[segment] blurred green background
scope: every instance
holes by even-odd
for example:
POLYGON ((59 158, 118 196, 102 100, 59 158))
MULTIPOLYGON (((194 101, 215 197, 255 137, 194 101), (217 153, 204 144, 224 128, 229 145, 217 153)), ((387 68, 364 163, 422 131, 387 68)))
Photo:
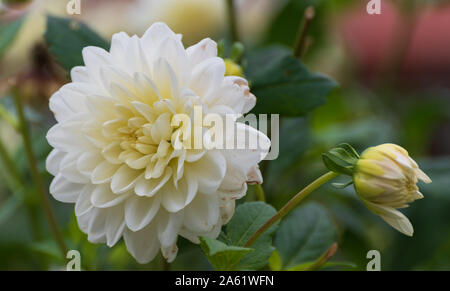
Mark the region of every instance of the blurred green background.
MULTIPOLYGON (((355 264, 350 270, 366 270, 366 253, 371 249, 380 250, 382 270, 450 270, 450 146, 450 3, 446 1, 382 1, 382 15, 369 15, 366 11, 366 1, 346 0, 237 0, 238 29, 241 41, 247 46, 243 64, 249 77, 257 68, 254 64, 269 58, 271 53, 292 48, 306 6, 315 6, 315 13, 307 40, 307 52, 302 60, 310 70, 327 74, 341 85, 329 95, 325 105, 302 117, 281 117, 280 155, 278 160, 263 162, 264 187, 268 202, 278 209, 302 188, 326 170, 321 161, 321 153, 342 142, 350 142, 359 152, 370 146, 388 142, 404 146, 434 182, 420 187, 425 198, 414 203, 404 211, 414 225, 414 238, 403 236, 367 210, 357 198, 352 187, 340 190, 325 186, 309 197, 307 202, 315 201, 326 208, 337 229, 339 249, 334 259, 355 264)), ((24 17, 15 34, 0 29, 0 103, 6 112, 0 112, 0 132, 2 156, 9 155, 18 174, 11 172, 4 159, 0 159, 0 270, 64 270, 66 261, 61 258, 46 222, 39 197, 34 189, 21 138, 5 119, 16 115, 11 95, 11 79, 19 84, 17 92, 25 102, 25 112, 31 128, 34 151, 48 187, 52 177, 45 170, 45 159, 50 150, 44 135, 55 121, 48 109, 48 97, 68 80, 66 73, 50 56, 43 38, 46 13, 82 20, 107 39, 114 32, 123 30, 132 33, 141 33, 154 21, 165 21, 176 31, 184 34, 187 45, 208 36, 218 41, 229 38, 225 0, 192 1, 192 8, 159 7, 175 1, 140 1, 136 0, 110 1, 82 0, 82 15, 68 16, 65 10, 66 1, 11 1, 4 1, 0 19, 3 26, 24 17), (145 18, 142 9, 153 10, 145 18)), ((148 265, 138 265, 127 252, 123 241, 111 249, 104 245, 91 244, 77 226, 72 205, 60 203, 50 198, 65 239, 70 249, 80 250, 83 270, 156 270, 169 268, 173 270, 198 270, 212 269, 199 247, 181 239, 177 259, 168 267, 160 257, 148 265)), ((257 197, 251 186, 248 193, 241 201, 253 201, 257 197)))

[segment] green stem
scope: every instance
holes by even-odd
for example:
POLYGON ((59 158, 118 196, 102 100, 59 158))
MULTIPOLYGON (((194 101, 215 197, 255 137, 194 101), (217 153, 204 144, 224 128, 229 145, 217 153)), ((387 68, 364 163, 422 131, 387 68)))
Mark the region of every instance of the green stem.
POLYGON ((44 183, 38 169, 37 161, 33 152, 32 146, 31 139, 28 127, 25 117, 22 103, 20 98, 18 94, 13 89, 13 95, 18 116, 19 122, 19 129, 22 136, 27 157, 33 181, 40 195, 43 208, 46 215, 47 220, 54 235, 56 241, 64 258, 66 257, 67 249, 60 231, 58 226, 53 212, 51 208, 50 202, 45 189, 44 183))
POLYGON ((265 202, 266 201, 265 196, 264 190, 261 184, 256 184, 255 187, 257 199, 259 201, 265 202))
POLYGON ((230 26, 230 30, 232 41, 233 43, 239 41, 239 35, 238 31, 237 24, 236 10, 234 0, 227 0, 226 3, 227 1, 228 19, 229 17, 228 21, 230 26))
POLYGON ((338 247, 337 243, 333 243, 325 253, 324 253, 315 261, 304 270, 307 271, 313 271, 317 270, 327 263, 330 259, 334 256, 338 249, 338 247))
MULTIPOLYGON (((7 173, 11 178, 13 182, 13 186, 15 187, 19 187, 20 188, 16 190, 21 190, 24 184, 23 180, 20 175, 13 161, 10 157, 6 148, 0 139, 0 157, 7 170, 7 173)), ((15 191, 12 192, 15 193, 15 191)))
MULTIPOLYGON (((6 170, 4 175, 8 177, 7 181, 9 182, 7 184, 12 194, 17 196, 20 199, 25 199, 25 184, 18 170, 10 156, 4 144, 0 141, 0 158, 5 166, 6 170)), ((26 202, 26 206, 28 211, 30 223, 33 232, 34 238, 38 239, 40 236, 39 226, 37 216, 32 206, 27 203, 26 202)))
POLYGON ((16 119, 4 106, 0 104, 0 117, 10 124, 14 129, 18 130, 18 124, 16 119))
POLYGON ((317 179, 311 183, 299 192, 290 200, 272 217, 255 232, 246 243, 244 246, 247 247, 251 246, 259 237, 261 235, 275 223, 289 213, 294 207, 311 193, 315 190, 335 177, 339 176, 339 173, 332 172, 328 172, 317 179))
POLYGON ((308 6, 304 12, 304 16, 300 24, 300 26, 297 34, 297 38, 293 50, 294 56, 300 59, 305 55, 307 46, 307 39, 310 26, 311 23, 315 16, 315 10, 313 6, 308 6))

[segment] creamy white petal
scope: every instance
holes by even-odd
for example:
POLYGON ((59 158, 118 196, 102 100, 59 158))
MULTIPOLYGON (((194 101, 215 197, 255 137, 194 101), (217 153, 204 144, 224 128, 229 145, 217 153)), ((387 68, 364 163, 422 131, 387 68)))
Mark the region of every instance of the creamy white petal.
POLYGON ((49 173, 55 176, 58 174, 60 167, 61 162, 66 154, 66 153, 56 149, 53 149, 47 158, 46 161, 46 167, 49 173))
POLYGON ((95 185, 90 198, 92 205, 98 208, 107 208, 115 206, 121 203, 129 197, 132 193, 127 193, 117 194, 113 193, 110 188, 108 184, 102 184, 100 185, 95 185))
POLYGON ((124 210, 122 205, 121 205, 108 209, 108 212, 105 226, 106 230, 106 242, 109 247, 111 247, 116 244, 121 237, 125 229, 124 210))
POLYGON ((89 83, 90 81, 89 71, 84 67, 82 66, 76 66, 72 68, 70 73, 72 81, 74 82, 78 82, 89 83))
POLYGON ((197 194, 196 198, 185 208, 184 213, 184 226, 193 232, 199 233, 203 233, 211 231, 218 222, 219 216, 219 212, 217 211, 219 207, 219 200, 217 196, 211 195, 197 194))
POLYGON ((363 201, 370 210, 375 213, 381 216, 381 218, 394 228, 404 234, 408 236, 413 236, 414 229, 412 225, 406 216, 396 209, 391 207, 387 207, 379 204, 372 203, 367 201, 363 201))
POLYGON ((132 169, 127 165, 122 165, 114 174, 111 181, 111 186, 110 186, 112 191, 117 194, 126 192, 132 188, 137 180, 143 175, 142 171, 132 169))
POLYGON ((89 211, 94 207, 92 203, 91 202, 91 197, 94 190, 96 186, 91 184, 86 184, 83 188, 76 202, 75 207, 75 215, 77 216, 81 216, 85 214, 89 211))
POLYGON ((160 207, 161 196, 159 195, 153 197, 141 197, 133 196, 129 198, 125 204, 125 218, 126 224, 129 229, 133 231, 138 231, 142 229, 148 225, 159 211, 160 207))
POLYGON ((119 169, 120 165, 111 164, 111 163, 107 161, 103 161, 96 167, 92 173, 91 178, 91 182, 94 184, 102 184, 110 181, 115 173, 119 169))
POLYGON ((141 177, 136 183, 135 190, 137 195, 142 196, 146 196, 151 197, 153 196, 165 185, 172 175, 172 169, 170 168, 166 168, 165 173, 162 177, 155 179, 146 179, 145 177, 141 177))
POLYGON ((211 38, 208 38, 204 39, 198 43, 186 49, 186 50, 189 60, 191 67, 194 67, 207 59, 218 56, 217 55, 217 43, 210 39, 211 38))
POLYGON ((93 243, 102 243, 106 242, 106 230, 105 226, 108 212, 108 210, 104 209, 94 208, 90 211, 91 213, 87 228, 88 240, 93 243))
POLYGON ((140 231, 134 232, 128 229, 124 231, 123 235, 126 246, 128 250, 132 255, 139 263, 144 264, 150 262, 155 257, 159 250, 160 244, 157 235, 157 224, 150 224, 140 231))
POLYGON ((181 179, 178 184, 178 188, 175 188, 172 183, 167 183, 161 190, 162 200, 162 204, 167 211, 172 212, 178 212, 191 202, 197 192, 198 188, 198 184, 197 180, 193 179, 181 179))
POLYGON ((72 203, 76 202, 84 186, 83 184, 71 183, 59 173, 53 180, 50 186, 50 192, 57 201, 68 203, 72 203))
POLYGON ((198 183, 198 190, 203 193, 214 193, 219 187, 225 175, 227 164, 226 160, 222 154, 218 151, 210 151, 205 153, 203 157, 194 163, 190 163, 185 165, 186 169, 186 174, 189 175, 187 172, 192 173, 196 173, 194 177, 188 177, 191 179, 197 179, 198 183))
POLYGON ((219 89, 222 82, 223 82, 225 70, 225 64, 221 58, 214 57, 208 59, 204 61, 194 68, 192 74, 190 88, 199 96, 206 100, 213 98, 219 89))

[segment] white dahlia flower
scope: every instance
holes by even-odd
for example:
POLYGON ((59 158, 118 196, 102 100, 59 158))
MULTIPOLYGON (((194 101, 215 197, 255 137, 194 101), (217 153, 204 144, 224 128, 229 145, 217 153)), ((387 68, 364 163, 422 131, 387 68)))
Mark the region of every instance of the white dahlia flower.
MULTIPOLYGON (((217 57, 216 43, 208 38, 186 49, 182 45, 181 38, 160 22, 151 26, 141 38, 123 33, 114 34, 109 52, 97 47, 85 47, 82 52, 85 66, 76 67, 71 70, 72 83, 65 85, 50 98, 50 107, 57 121, 47 134, 48 143, 54 148, 47 160, 47 169, 55 177, 50 186, 50 193, 60 202, 75 203, 75 211, 80 229, 87 234, 89 241, 113 246, 122 236, 130 253, 142 264, 151 261, 160 250, 168 261, 173 261, 177 253, 177 235, 199 244, 199 236, 217 237, 222 226, 229 221, 234 212, 235 200, 246 194, 247 182, 262 183, 257 164, 267 153, 270 142, 264 134, 234 119, 235 135, 248 135, 259 138, 261 146, 255 149, 248 149, 238 144, 236 149, 192 149, 183 143, 183 126, 173 126, 172 117, 179 113, 192 117, 195 104, 201 106, 203 114, 218 113, 221 117, 227 113, 245 114, 254 106, 256 99, 249 91, 247 81, 241 77, 224 76, 225 68, 223 60, 217 57)), ((200 137, 210 136, 207 128, 200 137)))

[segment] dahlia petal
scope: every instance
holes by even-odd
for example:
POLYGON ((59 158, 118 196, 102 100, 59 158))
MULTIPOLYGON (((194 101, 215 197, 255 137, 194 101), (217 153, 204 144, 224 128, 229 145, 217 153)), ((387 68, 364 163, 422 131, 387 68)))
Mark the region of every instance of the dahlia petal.
POLYGON ((49 101, 49 106, 50 110, 54 113, 55 118, 58 122, 62 122, 67 119, 71 116, 75 114, 74 110, 66 103, 61 95, 61 91, 59 91, 52 95, 52 96, 49 101))
POLYGON ((167 261, 169 263, 173 262, 176 257, 178 252, 178 248, 175 242, 174 244, 173 244, 169 246, 161 246, 161 251, 162 255, 167 261))
POLYGON ((125 53, 125 57, 127 61, 127 67, 130 73, 141 72, 146 74, 150 74, 150 68, 145 54, 141 45, 140 39, 135 35, 129 39, 126 49, 125 53))
MULTIPOLYGON (((188 56, 184 48, 182 43, 178 40, 171 37, 166 37, 159 46, 157 54, 160 58, 164 58, 168 63, 170 67, 173 71, 177 77, 178 83, 179 81, 179 86, 183 87, 187 84, 189 76, 190 71, 189 66, 188 56)), ((156 77, 155 75, 152 76, 156 77)))
POLYGON ((197 192, 198 186, 198 182, 194 179, 186 179, 184 178, 179 181, 177 190, 172 183, 168 183, 160 190, 162 197, 162 204, 164 208, 168 211, 173 213, 179 211, 191 202, 197 192))
POLYGON ((75 120, 73 121, 67 121, 63 123, 59 123, 55 125, 48 131, 47 136, 47 140, 51 146, 57 149, 67 152, 75 153, 76 152, 82 152, 80 151, 91 149, 92 147, 88 140, 84 138, 84 136, 81 131, 83 125, 82 121, 75 120))
POLYGON ((107 208, 112 207, 121 203, 129 197, 131 193, 125 193, 118 195, 112 192, 111 191, 110 187, 106 184, 101 184, 103 185, 96 185, 93 189, 92 194, 90 198, 92 205, 98 208, 107 208))
POLYGON ((133 75, 135 83, 136 94, 143 103, 147 104, 151 104, 156 101, 162 99, 162 98, 158 89, 156 85, 151 78, 146 74, 137 72, 133 74, 133 75))
POLYGON ((102 150, 102 154, 105 159, 109 162, 113 164, 121 164, 122 162, 119 158, 120 153, 123 151, 121 147, 120 146, 120 142, 118 141, 111 143, 102 150))
POLYGON ((150 26, 147 30, 143 35, 141 39, 144 48, 152 48, 156 47, 168 36, 173 37, 171 38, 177 39, 176 35, 166 24, 161 22, 157 22, 150 26))
POLYGON ((260 170, 258 165, 255 165, 247 174, 247 183, 251 185, 256 184, 262 184, 263 182, 263 178, 260 170))
POLYGON ((125 230, 123 234, 124 239, 126 246, 128 250, 132 255, 139 263, 144 264, 149 262, 154 259, 160 247, 159 241, 157 237, 157 224, 152 223, 140 231, 134 232, 130 230, 125 230))
POLYGON ((146 179, 145 177, 141 177, 136 183, 135 187, 135 191, 137 195, 142 196, 152 197, 153 196, 165 185, 172 175, 172 169, 167 167, 163 176, 157 179, 146 179))
POLYGON ((171 129, 171 123, 170 114, 168 113, 164 113, 159 116, 155 122, 151 129, 151 136, 154 141, 159 144, 162 140, 166 140, 170 139, 171 129))
POLYGON ((225 175, 227 167, 226 159, 224 157, 220 152, 216 151, 207 151, 203 157, 194 163, 186 164, 186 172, 188 171, 194 173, 196 177, 192 177, 198 179, 198 190, 203 193, 214 193, 219 187, 225 175))
POLYGON ((54 94, 52 96, 49 101, 49 106, 51 110, 55 115, 56 121, 61 122, 67 120, 77 113, 86 112, 87 108, 85 104, 85 100, 87 95, 95 93, 91 85, 84 83, 70 83, 63 86, 54 94))
POLYGON ((202 97, 204 101, 211 99, 220 88, 221 83, 223 82, 225 71, 225 65, 222 59, 217 57, 207 59, 194 68, 192 73, 190 87, 198 96, 202 97))
POLYGON ((204 39, 198 43, 186 49, 186 50, 190 64, 192 68, 196 66, 198 64, 206 60, 207 59, 212 58, 217 56, 217 43, 209 38, 205 38, 207 39, 204 39))
POLYGON ((141 197, 133 196, 128 199, 125 204, 125 218, 126 224, 129 229, 133 231, 137 231, 141 230, 147 226, 152 220, 158 212, 160 208, 160 202, 161 200, 160 195, 153 197, 141 197))
POLYGON ((180 179, 177 184, 177 187, 174 187, 179 190, 177 191, 183 191, 181 192, 186 193, 186 198, 185 205, 188 205, 194 199, 196 195, 199 190, 199 185, 198 181, 195 176, 189 175, 184 178, 180 179))
POLYGON ((70 155, 72 154, 67 154, 61 162, 60 173, 63 176, 69 181, 73 183, 78 183, 83 184, 89 181, 89 179, 87 175, 79 171, 77 167, 77 160, 78 156, 70 155))
POLYGON ((156 85, 158 90, 163 98, 169 98, 169 97, 177 99, 180 95, 180 87, 179 81, 175 72, 166 59, 162 58, 158 58, 153 65, 153 69, 152 73, 153 77, 153 80, 156 85))
POLYGON ((126 162, 127 164, 130 168, 138 170, 145 169, 151 160, 152 155, 147 155, 143 156, 142 154, 134 152, 136 153, 136 157, 133 158, 129 157, 127 158, 126 162))
POLYGON ((91 151, 87 151, 89 152, 82 153, 78 159, 77 162, 77 169, 81 172, 87 175, 89 175, 93 172, 97 165, 98 165, 104 160, 101 154, 97 152, 91 151))
POLYGON ((199 235, 199 234, 193 232, 185 228, 183 228, 179 231, 179 235, 190 241, 195 244, 200 244, 199 235))
POLYGON ((100 70, 102 67, 109 66, 110 62, 110 54, 102 48, 92 46, 88 46, 83 48, 82 53, 83 59, 86 67, 91 74, 91 78, 94 78, 95 81, 101 81, 100 74, 100 70))
POLYGON ((222 223, 223 224, 227 224, 231 219, 234 213, 235 209, 235 200, 221 200, 220 203, 220 215, 222 223))
POLYGON ((102 184, 107 182, 111 180, 113 176, 116 172, 119 169, 120 165, 111 164, 111 163, 107 161, 103 161, 95 168, 91 175, 91 182, 94 184, 102 184))
POLYGON ((110 187, 113 192, 117 194, 125 192, 131 189, 132 188, 139 177, 143 176, 143 175, 142 171, 132 169, 127 165, 122 165, 115 173, 112 178, 111 184, 110 187))
POLYGON ((68 203, 75 203, 83 188, 83 184, 71 183, 59 173, 53 180, 50 186, 50 192, 57 201, 68 203))
MULTIPOLYGON (((183 223, 183 218, 184 216, 182 212, 175 213, 171 213, 163 212, 159 218, 158 223, 158 238, 160 242, 162 247, 169 247, 173 246, 176 242, 179 231, 183 223)), ((168 259, 166 255, 166 259, 168 259)))
POLYGON ((408 236, 413 236, 413 227, 407 217, 395 208, 382 205, 370 202, 364 199, 363 202, 367 207, 370 210, 379 216, 395 229, 408 236))
POLYGON ((110 53, 113 58, 121 63, 124 58, 127 45, 130 39, 130 37, 124 32, 118 32, 120 33, 115 33, 112 37, 110 52, 110 53))
POLYGON ((432 181, 429 177, 429 176, 424 173, 421 169, 417 168, 418 169, 415 169, 416 174, 419 180, 420 180, 428 184, 429 183, 433 182, 432 181))
POLYGON ((186 156, 185 161, 191 163, 195 162, 202 158, 205 155, 206 151, 207 150, 187 150, 186 152, 186 156))
POLYGON ((89 71, 83 66, 76 66, 72 68, 70 74, 72 81, 72 82, 76 82, 89 83, 91 79, 90 80, 89 71))
POLYGON ((47 169, 49 173, 55 176, 58 174, 61 162, 65 156, 67 154, 57 149, 53 149, 47 158, 46 161, 46 169, 47 169))
POLYGON ((121 237, 125 229, 124 211, 122 206, 118 206, 113 208, 108 209, 108 212, 105 226, 106 230, 106 242, 109 247, 111 247, 115 245, 121 237))
POLYGON ((85 214, 89 211, 94 207, 92 203, 91 202, 91 195, 95 188, 95 186, 91 184, 86 184, 83 188, 76 202, 75 207, 75 215, 77 216, 81 216, 85 214))
POLYGON ((235 76, 226 76, 223 81, 222 86, 220 90, 220 95, 217 95, 215 99, 212 100, 212 104, 220 104, 225 105, 233 109, 234 113, 247 113, 255 106, 256 102, 256 98, 250 91, 247 80, 243 78, 235 76))
POLYGON ((92 243, 104 243, 106 240, 106 235, 105 237, 106 232, 105 225, 108 211, 105 209, 93 208, 90 212, 89 222, 87 227, 88 241, 92 243))
POLYGON ((215 195, 211 195, 197 194, 196 198, 185 208, 183 222, 184 226, 193 232, 199 233, 203 233, 211 231, 218 221, 219 217, 219 213, 217 210, 219 206, 219 200, 215 195))

